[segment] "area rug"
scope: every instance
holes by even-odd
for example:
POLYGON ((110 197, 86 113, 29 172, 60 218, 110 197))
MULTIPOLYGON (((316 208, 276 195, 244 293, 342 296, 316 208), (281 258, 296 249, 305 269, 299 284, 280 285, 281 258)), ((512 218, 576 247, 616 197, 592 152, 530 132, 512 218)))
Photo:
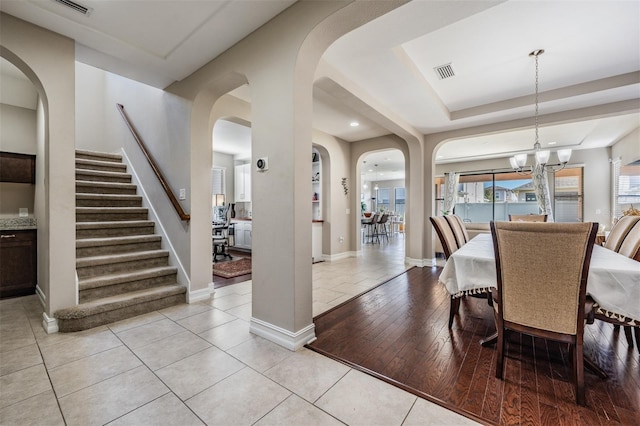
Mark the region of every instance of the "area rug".
POLYGON ((231 278, 247 274, 251 274, 251 258, 242 258, 238 259, 224 262, 218 262, 213 264, 213 274, 225 278, 231 278))

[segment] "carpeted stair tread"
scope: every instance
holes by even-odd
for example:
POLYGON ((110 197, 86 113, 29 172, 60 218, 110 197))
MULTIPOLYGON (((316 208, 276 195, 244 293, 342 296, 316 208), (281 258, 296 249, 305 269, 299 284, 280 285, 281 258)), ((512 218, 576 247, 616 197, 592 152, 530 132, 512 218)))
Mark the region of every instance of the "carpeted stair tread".
POLYGON ((100 207, 104 206, 123 207, 129 206, 130 207, 142 207, 142 196, 131 194, 111 194, 89 193, 76 193, 76 207, 100 207))
POLYGON ((76 169, 75 172, 76 181, 104 182, 131 183, 132 179, 130 174, 121 172, 105 171, 101 171, 82 169, 76 169))
POLYGON ((148 220, 137 220, 133 221, 114 221, 92 222, 76 222, 76 230, 81 229, 93 229, 100 228, 98 229, 111 228, 121 228, 140 227, 155 226, 155 222, 148 220))
POLYGON ((80 222, 97 221, 112 221, 123 220, 127 221, 132 220, 143 220, 148 218, 148 209, 145 207, 110 207, 99 206, 95 207, 76 207, 76 220, 80 222))
POLYGON ((170 296, 182 294, 186 293, 186 288, 179 285, 165 285, 167 286, 156 287, 104 298, 56 311, 54 315, 58 320, 85 318, 94 315, 100 314, 112 310, 121 309, 125 307, 163 298, 170 296))
POLYGON ((86 159, 76 158, 75 165, 76 163, 76 169, 91 170, 98 170, 117 171, 126 172, 127 166, 126 164, 113 162, 114 161, 103 161, 86 159))
POLYGON ((120 236, 116 237, 94 238, 89 238, 78 240, 76 242, 76 248, 83 248, 110 245, 119 245, 161 241, 162 237, 159 235, 152 234, 150 235, 142 235, 120 236))
POLYGON ((148 209, 145 207, 114 207, 101 206, 97 207, 76 207, 76 213, 130 213, 147 213, 148 209))
POLYGON ((119 254, 96 256, 81 258, 76 259, 76 269, 99 265, 106 265, 115 263, 130 262, 156 258, 167 257, 170 253, 166 250, 152 250, 148 251, 143 251, 119 254))
POLYGON ((80 291, 106 286, 119 284, 134 281, 150 278, 154 278, 168 275, 177 274, 177 267, 166 266, 162 267, 149 268, 137 271, 133 271, 124 273, 118 273, 85 278, 78 279, 78 283, 80 291))
POLYGON ((76 180, 76 188, 83 187, 90 187, 106 189, 132 189, 136 190, 137 186, 132 183, 114 182, 94 181, 80 180, 76 180))
POLYGON ((94 151, 76 149, 76 159, 86 159, 103 161, 107 161, 121 163, 122 161, 122 155, 118 154, 114 154, 94 151))

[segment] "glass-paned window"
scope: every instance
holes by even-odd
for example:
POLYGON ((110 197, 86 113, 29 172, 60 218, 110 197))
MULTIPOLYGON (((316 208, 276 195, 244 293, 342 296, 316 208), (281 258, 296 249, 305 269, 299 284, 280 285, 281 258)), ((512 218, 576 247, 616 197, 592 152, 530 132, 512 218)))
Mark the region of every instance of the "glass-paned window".
POLYGON ((389 210, 390 203, 389 188, 380 188, 377 192, 377 205, 378 211, 385 211, 389 210))
POLYGON ((583 168, 570 168, 560 170, 555 173, 554 186, 554 220, 557 222, 583 222, 583 168))
MULTIPOLYGON (((509 221, 509 214, 538 214, 539 210, 531 176, 532 175, 513 172, 491 173, 461 175, 454 213, 462 218, 466 222, 486 223, 492 220, 499 221, 509 221)), ((550 191, 553 195, 554 214, 556 222, 569 222, 582 221, 583 215, 583 187, 582 168, 571 168, 556 172, 555 179, 550 179, 550 184, 554 190, 550 191)), ((444 178, 437 178, 435 191, 436 197, 436 214, 442 214, 444 178)))
POLYGON ((396 187, 398 188, 394 188, 394 208, 396 213, 400 216, 404 217, 405 211, 405 188, 396 187))
POLYGON ((617 190, 615 196, 615 209, 614 216, 618 218, 623 215, 623 211, 630 209, 632 204, 635 209, 640 209, 640 164, 634 165, 620 166, 618 175, 617 190))

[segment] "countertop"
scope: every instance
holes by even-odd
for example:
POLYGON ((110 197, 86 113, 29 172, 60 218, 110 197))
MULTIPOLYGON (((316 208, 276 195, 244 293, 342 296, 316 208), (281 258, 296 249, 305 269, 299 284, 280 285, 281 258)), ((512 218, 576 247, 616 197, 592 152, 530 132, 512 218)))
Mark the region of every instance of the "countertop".
POLYGON ((0 218, 0 231, 9 230, 28 230, 37 229, 36 223, 36 219, 33 217, 12 217, 10 218, 0 218))

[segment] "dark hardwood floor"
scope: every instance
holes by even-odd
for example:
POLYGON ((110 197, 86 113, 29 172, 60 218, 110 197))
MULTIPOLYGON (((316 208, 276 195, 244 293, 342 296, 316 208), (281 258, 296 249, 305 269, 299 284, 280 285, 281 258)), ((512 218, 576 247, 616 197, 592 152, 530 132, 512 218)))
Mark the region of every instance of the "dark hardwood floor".
POLYGON ((513 333, 507 352, 504 380, 495 379, 496 351, 494 347, 481 347, 480 340, 495 331, 491 309, 483 299, 465 298, 451 330, 447 327, 449 303, 448 293, 437 281, 441 268, 413 268, 413 269, 338 307, 315 318, 317 340, 308 347, 396 385, 417 395, 438 403, 483 423, 513 425, 590 425, 611 424, 640 425, 640 358, 636 350, 629 350, 623 333, 615 332, 610 324, 598 322, 585 328, 585 352, 608 373, 608 379, 601 379, 589 371, 585 371, 587 407, 576 406, 568 348, 564 345, 513 333))

